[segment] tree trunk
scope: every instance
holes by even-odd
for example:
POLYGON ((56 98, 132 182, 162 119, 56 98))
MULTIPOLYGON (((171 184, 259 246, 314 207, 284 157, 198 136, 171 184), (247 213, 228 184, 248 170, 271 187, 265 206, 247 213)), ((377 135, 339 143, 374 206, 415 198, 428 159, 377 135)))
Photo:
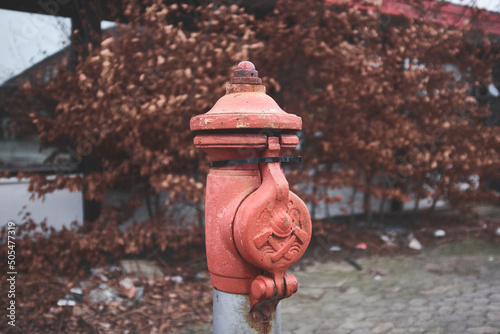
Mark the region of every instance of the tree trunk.
POLYGON ((385 208, 386 198, 387 197, 383 196, 380 203, 379 210, 379 217, 380 223, 383 223, 385 216, 385 208))
POLYGON ((431 207, 429 209, 430 212, 434 212, 436 205, 437 201, 438 201, 440 196, 439 196, 435 198, 434 197, 431 207))
POLYGON ((356 223, 355 222, 355 199, 358 190, 355 188, 353 188, 353 192, 351 198, 351 206, 350 219, 352 224, 356 223))
POLYGON ((313 183, 313 187, 312 191, 313 199, 311 209, 311 219, 314 220, 315 218, 316 209, 317 205, 318 197, 319 187, 317 187, 318 181, 317 170, 314 171, 313 183))
POLYGON ((415 222, 417 218, 419 211, 418 213, 420 202, 420 197, 417 196, 415 199, 415 204, 413 212, 413 219, 415 222))
MULTIPOLYGON (((363 205, 365 209, 365 218, 368 223, 372 223, 373 219, 373 212, 371 204, 371 194, 365 190, 363 200, 363 205)), ((372 177, 371 175, 367 175, 365 181, 366 185, 370 187, 371 187, 372 181, 372 177)))
POLYGON ((147 185, 145 191, 145 196, 146 206, 148 214, 149 219, 152 220, 154 215, 151 201, 150 194, 150 189, 149 185, 147 185))
POLYGON ((202 207, 203 202, 198 202, 198 203, 196 206, 198 221, 198 226, 200 227, 204 226, 204 211, 202 207))

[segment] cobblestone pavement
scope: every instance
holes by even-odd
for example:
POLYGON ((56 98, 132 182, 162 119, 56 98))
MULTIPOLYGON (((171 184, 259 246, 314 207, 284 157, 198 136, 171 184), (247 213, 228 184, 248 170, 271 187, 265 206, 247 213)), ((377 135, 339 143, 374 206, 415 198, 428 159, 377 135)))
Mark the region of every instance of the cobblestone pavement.
MULTIPOLYGON (((303 270, 294 272, 299 281, 299 291, 292 297, 282 302, 282 334, 328 334, 429 333, 433 334, 444 333, 456 334, 469 333, 483 334, 490 333, 500 334, 500 245, 483 243, 479 241, 470 241, 459 245, 448 245, 433 251, 414 256, 383 258, 367 258, 356 261, 364 268, 359 272, 350 265, 344 262, 315 263, 303 270)), ((211 333, 211 326, 208 324, 184 331, 184 333, 211 333)))

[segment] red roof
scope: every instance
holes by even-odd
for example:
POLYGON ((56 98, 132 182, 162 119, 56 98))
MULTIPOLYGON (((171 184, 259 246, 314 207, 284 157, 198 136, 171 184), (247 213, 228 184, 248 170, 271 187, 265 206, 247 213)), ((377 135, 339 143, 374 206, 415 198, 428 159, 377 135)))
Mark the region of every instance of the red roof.
POLYGON ((402 3, 401 1, 393 0, 365 1, 361 3, 360 2, 340 0, 326 0, 326 2, 339 3, 346 3, 358 8, 368 10, 375 10, 379 5, 381 13, 397 16, 404 15, 411 18, 436 22, 453 27, 460 27, 472 22, 479 28, 490 34, 500 36, 500 14, 487 11, 487 10, 458 5, 440 1, 425 1, 423 8, 418 9, 408 4, 402 3))

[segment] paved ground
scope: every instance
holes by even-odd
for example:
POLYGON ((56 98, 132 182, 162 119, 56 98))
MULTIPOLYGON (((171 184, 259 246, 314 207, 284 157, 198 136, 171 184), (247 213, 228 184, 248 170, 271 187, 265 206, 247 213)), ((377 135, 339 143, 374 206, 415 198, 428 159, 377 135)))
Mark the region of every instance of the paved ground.
MULTIPOLYGON (((415 333, 448 333, 452 334, 473 333, 500 333, 500 244, 488 244, 478 241, 471 241, 458 245, 448 245, 433 251, 414 256, 401 257, 361 259, 357 261, 364 269, 359 272, 350 265, 344 262, 315 263, 303 270, 294 272, 299 281, 299 290, 296 295, 282 302, 282 322, 283 334, 303 334, 310 333, 325 334, 336 333, 340 334, 415 333)), ((211 333, 211 325, 207 324, 193 328, 186 328, 181 333, 211 333)))

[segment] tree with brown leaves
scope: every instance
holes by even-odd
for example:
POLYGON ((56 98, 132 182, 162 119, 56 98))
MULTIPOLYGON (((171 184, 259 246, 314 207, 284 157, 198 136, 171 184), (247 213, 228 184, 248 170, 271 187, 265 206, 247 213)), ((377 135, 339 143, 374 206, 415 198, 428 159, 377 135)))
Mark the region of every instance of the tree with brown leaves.
POLYGON ((370 220, 371 214, 371 198, 405 201, 432 198, 434 203, 439 199, 448 200, 453 206, 466 210, 472 204, 487 200, 498 200, 498 196, 484 188, 487 181, 499 177, 499 158, 500 140, 497 127, 484 125, 483 120, 491 111, 472 94, 478 86, 487 84, 491 79, 491 70, 495 61, 499 60, 498 44, 490 42, 485 34, 476 30, 473 25, 458 30, 434 23, 384 15, 379 12, 361 11, 348 6, 331 5, 318 0, 305 2, 293 6, 283 1, 259 28, 259 36, 268 42, 262 56, 267 67, 260 71, 275 79, 275 94, 285 110, 301 115, 304 121, 304 138, 303 143, 306 167, 298 180, 312 182, 315 190, 312 200, 335 201, 324 189, 345 186, 364 193, 364 207, 370 220))
POLYGON ((351 186, 354 193, 363 193, 368 219, 372 214, 372 199, 407 201, 411 199, 445 199, 458 208, 468 209, 470 204, 499 197, 484 189, 485 182, 498 176, 500 140, 496 126, 486 127, 482 121, 490 111, 470 93, 490 80, 492 64, 498 59, 498 47, 472 26, 455 29, 428 22, 385 16, 376 11, 365 11, 346 5, 330 4, 320 0, 297 2, 282 0, 273 10, 257 20, 237 6, 214 3, 208 6, 166 5, 159 1, 151 1, 143 8, 130 1, 123 2, 128 24, 118 24, 117 33, 107 37, 73 71, 62 73, 47 86, 37 88, 55 108, 46 108, 41 112, 31 110, 28 117, 37 128, 42 145, 58 147, 63 155, 70 148, 77 163, 89 156, 99 162, 99 169, 87 175, 72 176, 60 173, 52 179, 40 174, 18 174, 31 178, 30 189, 40 195, 59 189, 84 190, 88 199, 105 201, 110 190, 118 190, 131 196, 122 206, 106 205, 97 223, 86 227, 81 242, 62 243, 84 258, 101 253, 116 258, 125 253, 140 253, 147 249, 161 250, 178 248, 200 239, 192 235, 179 236, 169 225, 176 225, 181 218, 168 216, 169 210, 175 202, 196 203, 200 220, 207 160, 194 151, 188 124, 191 116, 207 111, 223 93, 235 64, 248 58, 256 64, 270 93, 286 111, 302 116, 304 124, 301 146, 305 160, 303 171, 290 175, 296 179, 292 183, 312 184, 312 194, 303 194, 309 202, 336 202, 340 197, 329 194, 328 189, 351 186), (149 219, 124 233, 116 227, 128 218, 141 203, 146 203, 149 219))

